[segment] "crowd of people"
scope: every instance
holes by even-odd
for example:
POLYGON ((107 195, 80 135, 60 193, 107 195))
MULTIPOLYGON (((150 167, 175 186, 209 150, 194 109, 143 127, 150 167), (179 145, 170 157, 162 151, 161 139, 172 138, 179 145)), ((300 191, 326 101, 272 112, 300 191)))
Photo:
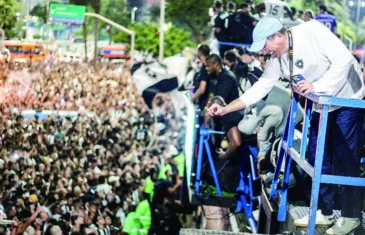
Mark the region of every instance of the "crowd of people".
MULTIPOLYGON (((258 52, 251 52, 248 47, 253 41, 252 34, 258 21, 267 17, 279 19, 287 29, 312 20, 316 20, 323 24, 336 35, 336 18, 325 5, 319 5, 317 16, 311 9, 297 11, 294 7, 290 7, 285 1, 277 0, 272 0, 256 5, 251 1, 245 1, 238 8, 234 2, 228 2, 225 8, 221 1, 217 0, 212 7, 213 12, 210 25, 213 29, 213 40, 220 42, 219 51, 215 50, 217 44, 203 45, 198 48, 198 63, 200 70, 196 73, 194 84, 195 90, 191 100, 198 103, 200 109, 204 111, 211 105, 208 101, 216 95, 222 98, 219 104, 227 104, 246 92, 263 75, 266 65, 266 61, 272 56, 258 52), (227 85, 227 80, 234 81, 233 91, 221 85, 224 81, 227 85), (225 70, 231 72, 228 79, 224 76, 225 70), (223 43, 238 43, 237 46, 227 45, 223 43), (238 46, 246 43, 248 46, 238 46), (209 56, 211 61, 206 61, 209 56), (213 60, 211 54, 215 54, 213 60)), ((256 104, 249 107, 237 117, 232 126, 238 126, 240 132, 249 135, 258 133, 258 144, 260 148, 259 159, 264 160, 270 153, 270 149, 276 138, 281 137, 285 124, 285 118, 288 111, 289 98, 288 93, 290 89, 289 78, 285 76, 281 76, 280 80, 268 97, 256 104), (277 100, 279 96, 284 98, 277 100)), ((259 169, 259 172, 266 173, 268 169, 259 169)), ((221 128, 219 124, 214 124, 215 128, 221 128)), ((267 179, 265 175, 261 175, 263 179, 267 179)), ((267 166, 267 161, 261 164, 267 166)), ((223 152, 219 156, 224 157, 223 152)), ((217 102, 220 99, 213 99, 217 102)), ((225 131, 229 133, 227 127, 225 131)))
POLYGON ((181 219, 175 213, 183 213, 179 195, 183 165, 182 147, 184 135, 182 119, 176 117, 171 98, 168 94, 159 95, 154 102, 154 110, 147 110, 143 100, 131 82, 131 76, 127 67, 119 67, 106 63, 83 64, 77 63, 54 63, 34 62, 30 64, 2 64, 3 77, 1 105, 0 110, 1 114, 0 189, 0 219, 13 220, 11 227, 0 227, 0 234, 97 234, 101 235, 118 234, 177 234, 181 226, 181 219), (23 116, 25 110, 33 110, 36 114, 31 117, 23 116), (76 114, 67 113, 63 116, 57 111, 76 111, 76 114), (41 111, 52 110, 48 115, 41 111))
MULTIPOLYGON (((237 43, 251 45, 253 41, 252 34, 255 27, 259 20, 268 17, 277 18, 282 22, 285 27, 289 28, 311 20, 315 19, 321 22, 333 32, 336 33, 337 21, 333 13, 329 11, 326 5, 319 5, 317 15, 311 9, 302 10, 298 10, 294 7, 290 7, 285 1, 279 0, 268 0, 256 5, 253 1, 249 0, 245 1, 238 6, 233 2, 227 2, 226 9, 222 2, 219 0, 214 2, 211 13, 211 20, 209 24, 213 32, 212 37, 213 35, 212 45, 216 46, 215 42, 226 43, 237 43)), ((226 51, 234 48, 230 45, 224 44, 219 44, 219 50, 220 54, 223 58, 225 50, 226 51)))
MULTIPOLYGON (((216 14, 212 19, 212 25, 215 38, 220 42, 219 53, 210 53, 208 45, 200 45, 198 49, 198 57, 203 64, 195 81, 196 87, 193 97, 205 115, 201 123, 216 130, 223 130, 227 133, 223 140, 215 138, 212 142, 214 148, 218 148, 216 159, 230 160, 223 166, 237 165, 234 161, 242 158, 241 144, 252 134, 257 134, 258 160, 257 168, 265 186, 270 186, 276 162, 279 149, 273 149, 273 143, 279 143, 282 137, 288 112, 290 97, 290 91, 292 87, 306 95, 312 92, 321 92, 327 95, 342 98, 364 99, 364 82, 362 69, 357 59, 339 39, 336 33, 336 19, 326 6, 320 4, 317 17, 309 10, 302 12, 297 16, 293 13, 296 9, 291 9, 282 1, 272 0, 262 4, 267 13, 262 17, 260 7, 256 8, 259 19, 250 13, 250 1, 241 5, 241 11, 235 16, 234 4, 230 1, 225 12, 221 1, 215 1, 216 14), (230 27, 238 23, 244 13, 249 24, 242 25, 251 32, 239 31, 252 36, 251 41, 237 41, 235 42, 252 44, 248 47, 234 47, 228 42, 234 42, 235 35, 230 34, 230 27), (289 25, 288 18, 296 23, 289 25), (303 75, 305 79, 298 79, 298 75, 303 75), (346 87, 356 83, 350 90, 346 87), (261 56, 263 63, 258 63, 261 56), (223 143, 228 139, 228 144, 223 143)), ((360 158, 359 151, 363 146, 360 140, 363 133, 363 112, 355 108, 330 106, 328 129, 330 137, 326 136, 322 174, 360 177, 360 158), (350 125, 343 122, 345 115, 347 120, 353 120, 350 125)), ((361 187, 352 187, 340 186, 340 202, 334 201, 335 189, 330 185, 322 184, 320 189, 317 216, 314 224, 327 227, 326 234, 348 234, 361 226, 361 205, 364 199, 361 187), (342 216, 338 221, 334 221, 333 208, 342 209, 342 216), (351 194, 353 194, 353 200, 349 200, 351 194)), ((298 127, 298 138, 309 138, 307 160, 313 167, 316 156, 316 145, 318 136, 319 114, 316 106, 311 114, 310 135, 302 137, 298 127)), ((311 188, 306 186, 311 184, 305 174, 296 174, 294 181, 300 179, 301 199, 309 204, 311 188)), ((309 215, 294 221, 295 226, 305 228, 309 226, 309 215)), ((302 108, 298 109, 297 124, 301 123, 302 108)), ((218 172, 226 172, 222 166, 218 172)), ((233 170, 228 169, 227 174, 233 170)))
MULTIPOLYGON (((192 101, 196 103, 202 114, 201 124, 219 131, 226 131, 226 137, 221 137, 215 136, 213 142, 212 149, 218 149, 217 157, 216 161, 225 160, 222 164, 226 166, 224 169, 219 171, 221 176, 225 178, 233 172, 236 172, 236 177, 232 176, 235 180, 230 180, 230 185, 222 182, 222 188, 227 191, 234 193, 238 184, 240 165, 236 163, 241 159, 241 150, 242 144, 245 138, 252 138, 257 135, 257 143, 259 150, 258 157, 259 161, 264 160, 260 165, 268 166, 267 161, 270 161, 270 156, 273 143, 278 138, 282 136, 285 125, 285 116, 288 112, 290 97, 288 79, 282 78, 278 83, 268 97, 256 104, 251 106, 243 111, 237 111, 221 118, 220 117, 210 118, 206 111, 212 104, 217 103, 221 105, 229 104, 243 94, 256 83, 263 73, 266 62, 269 57, 249 52, 247 48, 238 47, 232 50, 226 51, 223 58, 216 54, 210 54, 209 46, 203 44, 198 47, 197 53, 199 61, 198 66, 201 67, 197 71, 193 84, 195 89, 192 95, 192 101), (224 147, 223 143, 228 141, 228 145, 224 147), (228 165, 224 162, 227 160, 230 162, 228 165)), ((273 168, 262 167, 266 169, 258 169, 263 180, 266 180, 266 175, 273 168)))
MULTIPOLYGON (((0 135, 0 220, 13 220, 12 226, 0 228, 0 234, 97 234, 101 235, 118 234, 177 234, 182 226, 182 214, 190 209, 181 204, 180 193, 184 171, 183 143, 184 139, 183 117, 178 117, 169 93, 156 95, 152 110, 148 109, 132 83, 129 69, 105 62, 79 63, 51 62, 33 62, 29 64, 0 63, 0 112, 1 116, 0 135), (32 117, 25 116, 23 111, 35 111, 32 117)), ((256 104, 220 117, 210 118, 206 111, 214 104, 224 106, 236 100, 253 86, 263 74, 270 55, 251 52, 247 47, 234 47, 221 45, 219 53, 212 53, 210 46, 203 44, 198 47, 196 61, 198 68, 194 77, 192 99, 202 111, 201 124, 217 130, 223 130, 227 133, 222 139, 214 138, 217 159, 233 163, 221 172, 228 184, 222 183, 223 190, 234 193, 237 185, 231 180, 239 178, 237 158, 241 158, 241 146, 246 136, 255 135, 258 148, 258 171, 265 184, 269 184, 273 167, 270 163, 272 146, 282 135, 290 100, 289 91, 290 86, 288 77, 281 77, 280 81, 266 97, 256 104)), ((291 27, 316 18, 311 10, 296 12, 296 8, 290 8, 285 2, 273 0, 256 6, 250 1, 243 2, 237 11, 235 3, 228 2, 226 12, 220 0, 215 2, 211 24, 214 36, 220 42, 232 42, 252 44, 252 33, 261 18, 268 16, 281 19, 287 27, 291 27)), ((336 20, 325 6, 321 6, 317 19, 326 25, 332 32, 336 33, 336 20)))

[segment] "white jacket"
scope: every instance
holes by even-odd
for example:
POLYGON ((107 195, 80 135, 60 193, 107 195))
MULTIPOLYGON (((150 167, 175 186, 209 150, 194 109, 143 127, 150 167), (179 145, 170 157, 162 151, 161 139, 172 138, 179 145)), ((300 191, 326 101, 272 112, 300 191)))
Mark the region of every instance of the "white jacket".
MULTIPOLYGON (((293 36, 293 65, 293 75, 301 74, 308 81, 313 82, 314 92, 320 92, 332 96, 346 98, 362 99, 364 96, 364 85, 362 73, 360 65, 341 41, 327 28, 322 24, 316 21, 310 21, 292 28, 293 36)), ((243 95, 239 98, 246 104, 247 107, 261 100, 272 88, 280 77, 284 77, 289 78, 289 59, 287 53, 281 57, 281 66, 278 58, 271 58, 267 63, 264 73, 257 83, 243 95)))

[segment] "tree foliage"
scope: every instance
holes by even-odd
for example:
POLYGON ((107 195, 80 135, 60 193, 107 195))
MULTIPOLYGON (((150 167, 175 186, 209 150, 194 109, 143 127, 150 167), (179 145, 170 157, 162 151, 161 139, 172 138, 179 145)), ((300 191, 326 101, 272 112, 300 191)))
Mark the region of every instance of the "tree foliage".
POLYGON ((16 18, 16 12, 20 11, 21 5, 16 1, 18 0, 0 0, 0 28, 2 28, 5 32, 5 33, 8 38, 12 37, 17 34, 16 33, 15 26, 17 21, 16 18))
MULTIPOLYGON (((135 49, 142 51, 147 51, 155 56, 157 56, 159 52, 159 32, 158 34, 159 26, 152 23, 137 23, 129 26, 128 28, 136 32, 136 36, 135 49)), ((190 40, 191 34, 190 32, 172 25, 171 25, 170 29, 165 32, 164 37, 164 56, 168 57, 177 54, 181 52, 184 48, 194 46, 194 43, 190 40)), ((130 36, 123 31, 114 37, 114 41, 124 43, 130 43, 130 36)))
MULTIPOLYGON (((39 17, 39 19, 41 19, 43 23, 46 23, 47 21, 47 9, 46 4, 42 5, 41 4, 37 4, 32 10, 31 8, 30 15, 39 17)), ((51 4, 60 3, 56 0, 53 0, 48 3, 51 4)))
MULTIPOLYGON (((128 10, 127 9, 124 1, 116 0, 101 0, 101 15, 102 15, 115 22, 123 26, 127 27, 130 22, 130 11, 128 10)), ((100 29, 103 29, 102 34, 106 34, 109 38, 110 42, 111 42, 114 35, 118 34, 119 30, 111 26, 110 26, 109 30, 105 30, 108 25, 108 24, 104 22, 100 22, 100 29)))
POLYGON ((359 41, 357 42, 361 45, 364 45, 365 43, 365 17, 360 23, 358 27, 359 27, 358 32, 358 37, 359 41))
POLYGON ((39 19, 41 19, 43 23, 47 22, 47 10, 46 6, 44 6, 39 4, 37 5, 30 11, 30 15, 39 17, 39 19))
POLYGON ((213 1, 201 0, 183 0, 185 1, 177 0, 167 0, 166 11, 167 19, 172 22, 176 24, 181 24, 188 28, 191 32, 195 39, 195 40, 200 42, 204 40, 206 36, 204 32, 210 19, 208 14, 208 10, 212 5, 213 1))

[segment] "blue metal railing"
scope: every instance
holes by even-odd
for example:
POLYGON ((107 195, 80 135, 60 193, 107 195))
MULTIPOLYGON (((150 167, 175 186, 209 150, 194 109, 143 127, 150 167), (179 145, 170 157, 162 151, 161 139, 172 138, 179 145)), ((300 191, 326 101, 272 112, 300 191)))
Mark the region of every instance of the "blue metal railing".
POLYGON ((202 180, 201 175, 202 171, 203 153, 203 149, 207 150, 207 155, 211 169, 218 195, 222 197, 222 192, 220 186, 217 172, 214 165, 214 162, 209 143, 210 134, 219 134, 223 136, 224 132, 210 130, 206 128, 203 126, 201 126, 199 131, 200 131, 199 145, 198 154, 197 169, 196 174, 195 189, 195 193, 198 194, 200 193, 200 189, 202 185, 202 180))
POLYGON ((260 205, 260 196, 254 196, 254 188, 253 184, 260 179, 256 173, 256 168, 255 164, 258 162, 254 160, 257 159, 258 153, 258 149, 249 145, 243 145, 243 157, 241 169, 240 174, 240 180, 238 188, 236 189, 237 195, 237 203, 236 212, 244 212, 247 218, 248 223, 251 228, 252 233, 257 233, 257 222, 253 216, 254 206, 254 202, 258 202, 260 205), (249 172, 244 171, 249 160, 250 168, 249 172))
POLYGON ((354 177, 330 175, 322 174, 322 169, 324 148, 329 109, 330 106, 337 106, 359 108, 365 109, 365 101, 356 99, 349 99, 333 97, 320 94, 316 94, 312 93, 306 96, 305 115, 303 126, 303 137, 301 141, 301 149, 299 154, 293 147, 293 143, 296 115, 298 107, 298 99, 300 92, 294 89, 295 92, 290 105, 290 112, 282 143, 281 150, 279 156, 272 186, 270 198, 274 200, 278 193, 281 197, 279 208, 278 221, 285 221, 286 215, 287 194, 291 163, 293 159, 312 179, 312 185, 311 198, 309 212, 309 217, 308 234, 315 234, 315 225, 320 185, 321 183, 357 186, 365 187, 365 179, 354 177), (311 166, 305 159, 308 139, 307 139, 313 103, 319 104, 320 114, 319 128, 315 158, 315 167, 311 166), (279 177, 283 159, 285 159, 285 168, 284 173, 283 186, 281 192, 277 189, 279 181, 279 177))
MULTIPOLYGON (((253 233, 257 233, 257 223, 252 213, 254 208, 253 202, 258 201, 259 203, 260 197, 258 196, 254 196, 253 190, 253 186, 254 182, 260 179, 256 173, 255 160, 258 154, 258 149, 252 146, 243 144, 243 149, 244 147, 242 164, 240 172, 240 181, 238 186, 236 190, 237 196, 237 205, 236 212, 241 212, 243 211, 246 215, 249 225, 253 233), (250 164, 250 171, 245 171, 246 167, 246 164, 250 164)), ((209 141, 211 134, 217 134, 221 135, 225 134, 225 132, 210 130, 203 126, 201 126, 199 130, 200 135, 199 138, 199 143, 196 173, 195 190, 196 195, 201 193, 202 179, 203 149, 205 149, 210 166, 212 175, 213 176, 218 195, 222 197, 222 192, 219 181, 217 172, 214 165, 214 161, 209 144, 209 141)))
POLYGON ((219 42, 218 45, 219 50, 222 45, 236 47, 249 47, 252 45, 248 44, 237 43, 231 42, 219 42))

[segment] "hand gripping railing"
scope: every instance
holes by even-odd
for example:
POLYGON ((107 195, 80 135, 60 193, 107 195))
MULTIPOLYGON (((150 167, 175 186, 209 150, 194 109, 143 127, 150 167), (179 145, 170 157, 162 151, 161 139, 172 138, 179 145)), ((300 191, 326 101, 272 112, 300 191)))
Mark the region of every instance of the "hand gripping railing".
POLYGON ((295 93, 290 105, 290 111, 283 139, 280 153, 278 158, 272 186, 270 198, 275 199, 276 195, 280 194, 281 198, 278 215, 278 221, 285 221, 286 215, 286 210, 288 186, 292 158, 312 179, 312 186, 309 213, 309 222, 307 234, 315 234, 315 225, 320 185, 322 183, 341 185, 360 186, 365 188, 365 179, 354 177, 330 175, 322 174, 322 169, 324 148, 329 109, 330 106, 337 106, 357 108, 365 109, 365 101, 356 99, 350 99, 333 97, 320 94, 316 94, 312 93, 306 96, 305 111, 305 116, 303 126, 303 137, 301 141, 301 148, 299 154, 293 147, 293 140, 295 127, 296 115, 298 107, 298 97, 300 92, 294 88, 295 93), (309 164, 305 159, 307 147, 307 140, 310 117, 312 110, 313 103, 319 105, 320 116, 319 127, 314 167, 309 164), (281 167, 283 162, 285 158, 285 168, 284 173, 283 186, 281 192, 277 189, 281 167))

